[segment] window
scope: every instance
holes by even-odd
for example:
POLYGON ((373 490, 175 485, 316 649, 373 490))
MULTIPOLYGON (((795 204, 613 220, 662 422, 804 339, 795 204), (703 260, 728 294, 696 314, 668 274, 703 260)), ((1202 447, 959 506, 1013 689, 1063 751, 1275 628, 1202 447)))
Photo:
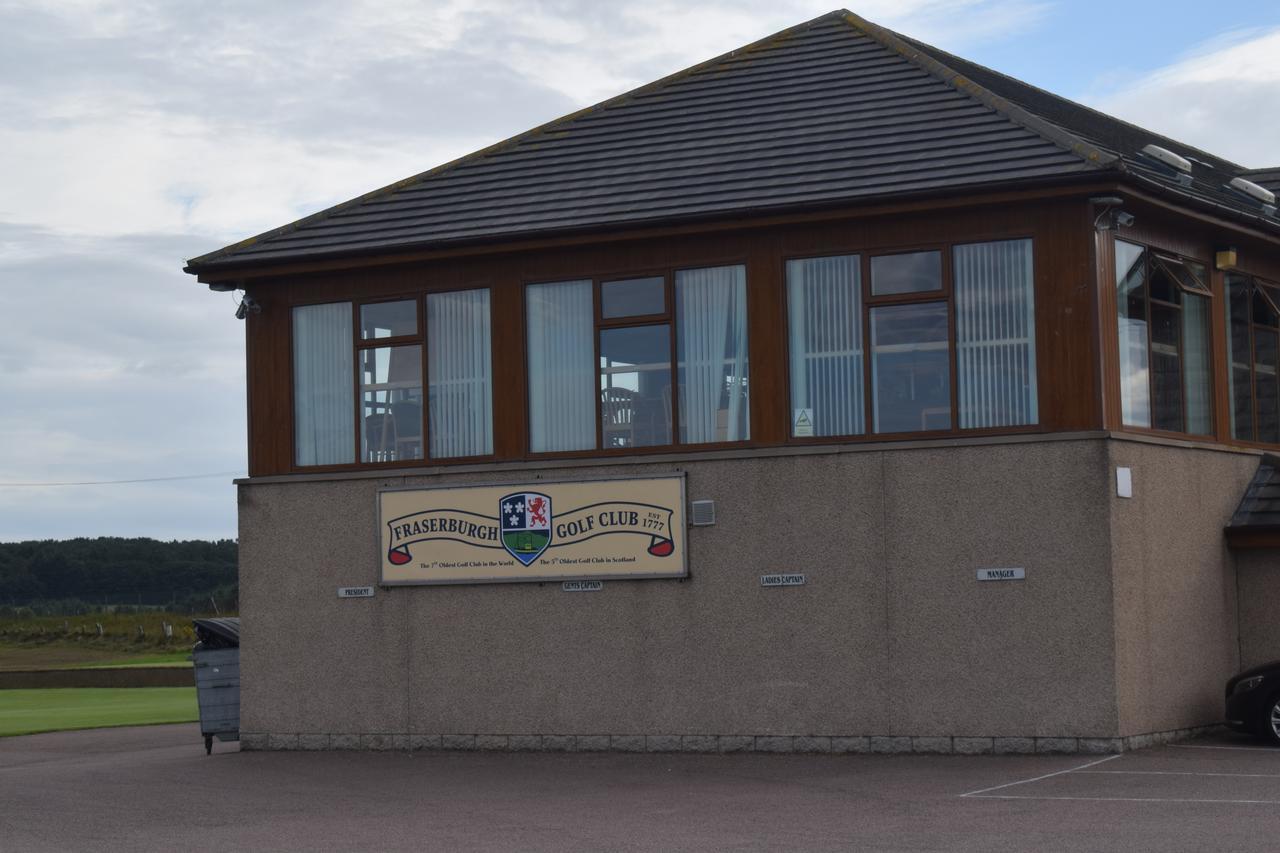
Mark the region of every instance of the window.
POLYGON ((1275 444, 1280 443, 1280 315, 1280 288, 1243 275, 1231 274, 1226 277, 1232 435, 1235 439, 1275 444))
POLYGON ((431 293, 425 299, 426 335, 421 326, 422 299, 401 299, 360 304, 340 303, 294 307, 293 315, 295 434, 295 461, 298 466, 407 462, 431 458, 491 455, 492 435, 489 295, 487 289, 447 293, 431 293), (424 356, 429 369, 424 396, 424 356))
POLYGON ((352 328, 352 307, 349 302, 295 307, 292 312, 293 328, 294 418, 295 460, 298 466, 347 464, 355 461, 354 407, 352 328))
POLYGON ((1204 265, 1158 253, 1138 245, 1116 240, 1115 251, 1122 420, 1125 425, 1200 435, 1212 433, 1209 316, 1210 312, 1208 278, 1204 265))
POLYGON ((676 271, 674 275, 599 281, 583 280, 530 285, 526 288, 530 445, 534 452, 651 447, 733 441, 749 439, 749 407, 745 267, 725 267, 676 271))
POLYGON ((855 435, 865 433, 863 375, 861 258, 857 255, 841 256, 788 261, 786 265, 792 408, 792 434, 800 437, 855 435))
POLYGON ((481 456, 492 454, 492 390, 490 299, 488 289, 428 294, 426 303, 429 382, 430 452, 432 458, 481 456))
POLYGON ((596 445, 594 382, 594 322, 593 285, 590 280, 530 285, 526 288, 528 381, 529 387, 530 449, 536 453, 593 449, 596 445))
POLYGON ((955 246, 954 263, 959 424, 961 428, 995 428, 1038 423, 1032 242, 1027 239, 955 246))
POLYGON ((1026 426, 1037 423, 1033 258, 1030 239, 952 246, 949 270, 940 250, 863 257, 856 255, 790 260, 786 266, 793 437, 902 433, 962 429, 1026 426), (870 360, 864 359, 864 335, 870 339, 870 360))

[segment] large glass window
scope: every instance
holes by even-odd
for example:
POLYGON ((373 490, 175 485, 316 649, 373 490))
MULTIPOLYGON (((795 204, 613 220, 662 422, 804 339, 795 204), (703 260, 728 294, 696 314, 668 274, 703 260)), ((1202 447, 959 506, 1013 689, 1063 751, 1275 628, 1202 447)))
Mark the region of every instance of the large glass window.
POLYGON ((1212 432, 1210 341, 1208 319, 1210 311, 1207 271, 1203 265, 1151 251, 1144 247, 1117 240, 1115 249, 1121 404, 1124 425, 1201 435, 1212 432))
POLYGON ((594 387, 594 313, 591 280, 529 285, 526 290, 528 379, 529 391, 530 446, 534 453, 591 449, 596 446, 594 387))
POLYGON ((422 432, 423 418, 422 393, 422 348, 418 345, 366 348, 359 351, 361 391, 361 459, 365 462, 385 462, 421 459, 423 452, 422 432))
POLYGON ((352 305, 345 302, 319 305, 298 306, 293 309, 294 437, 296 465, 301 466, 347 464, 355 461, 352 305))
POLYGON ((1036 373, 1034 294, 1032 242, 1026 239, 955 246, 954 255, 958 403, 960 428, 988 428, 1035 424, 1038 420, 1036 373))
POLYGON ((942 301, 878 307, 871 308, 872 371, 874 428, 877 433, 891 433, 950 429, 951 425, 950 368, 948 317, 948 305, 942 301))
POLYGON ((949 266, 941 250, 901 253, 865 258, 855 255, 790 260, 786 265, 791 397, 791 436, 806 437, 894 433, 1025 426, 1038 423, 1032 240, 1025 239, 953 246, 949 266), (870 335, 870 364, 864 358, 863 334, 870 335))
POLYGON ((791 407, 791 435, 798 437, 854 435, 865 433, 863 373, 861 259, 858 254, 788 261, 786 266, 790 360, 791 407))
POLYGON ((426 304, 429 387, 430 455, 434 458, 481 456, 492 454, 492 388, 490 301, 488 289, 428 294, 426 304))
POLYGON ((744 440, 749 438, 749 402, 745 270, 742 265, 679 271, 674 275, 677 304, 677 357, 680 413, 679 438, 681 443, 695 444, 744 440))
POLYGON ((602 442, 605 448, 619 448, 669 445, 671 441, 671 348, 669 324, 604 328, 600 333, 600 377, 602 442))
POLYGON ((1242 275, 1231 274, 1226 277, 1232 434, 1236 439, 1280 444, 1280 316, 1280 288, 1242 275))
POLYGON ((725 266, 629 279, 532 284, 526 288, 530 445, 534 452, 643 447, 735 441, 749 439, 749 403, 745 267, 725 266))
POLYGON ((423 302, 412 297, 354 305, 348 302, 293 308, 295 463, 299 466, 410 462, 425 459, 491 455, 492 436, 489 292, 483 289, 429 294, 425 299, 427 330, 419 325, 423 302), (428 366, 426 395, 424 391, 424 359, 428 366))

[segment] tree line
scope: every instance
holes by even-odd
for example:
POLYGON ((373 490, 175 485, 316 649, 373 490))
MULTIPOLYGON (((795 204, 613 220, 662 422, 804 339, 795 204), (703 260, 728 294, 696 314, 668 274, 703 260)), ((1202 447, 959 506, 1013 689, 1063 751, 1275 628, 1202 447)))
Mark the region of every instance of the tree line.
POLYGON ((146 538, 101 537, 0 543, 0 604, 18 605, 52 601, 77 601, 91 604, 167 605, 216 596, 222 601, 237 585, 237 541, 162 541, 146 538))

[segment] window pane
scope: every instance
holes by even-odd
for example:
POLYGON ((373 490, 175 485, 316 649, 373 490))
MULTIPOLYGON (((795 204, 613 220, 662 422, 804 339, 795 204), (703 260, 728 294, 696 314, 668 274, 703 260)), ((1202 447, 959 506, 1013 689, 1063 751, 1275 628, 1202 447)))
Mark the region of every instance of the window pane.
POLYGON ((1228 275, 1227 280, 1228 343, 1229 349, 1232 436, 1238 439, 1249 440, 1254 439, 1249 305, 1250 301, 1250 287, 1247 279, 1228 275))
POLYGON ((1180 303, 1181 290, 1176 280, 1170 273, 1168 264, 1160 263, 1151 263, 1149 267, 1149 291, 1151 299, 1176 304, 1180 303))
POLYGON ((873 257, 871 261, 872 295, 884 295, 941 290, 941 254, 935 251, 873 257))
POLYGON ((352 305, 348 303, 329 304, 295 307, 292 312, 293 330, 295 456, 297 465, 349 464, 355 461, 353 358, 352 305))
POLYGON ((949 429, 951 424, 947 305, 943 303, 919 304, 874 308, 871 312, 873 394, 874 398, 874 428, 877 433, 889 433, 949 429))
POLYGON ((865 433, 860 256, 854 255, 787 261, 787 279, 792 421, 792 436, 856 435, 865 433))
POLYGON ((677 271, 675 278, 677 313, 677 353, 679 396, 679 435, 681 443, 701 443, 746 440, 749 436, 749 406, 745 266, 726 267, 677 271))
POLYGON ((593 358, 594 315, 592 281, 584 281, 531 285, 526 290, 527 301, 530 446, 534 452, 565 451, 595 448, 596 444, 593 358))
POLYGON ((1257 440, 1270 443, 1280 443, 1280 402, 1277 398, 1277 351, 1278 343, 1276 330, 1254 327, 1255 373, 1255 395, 1257 414, 1257 440))
POLYGON ((1145 250, 1141 247, 1117 240, 1115 244, 1115 268, 1117 284, 1117 296, 1122 417, 1124 425, 1151 427, 1150 392, 1148 369, 1148 341, 1146 311, 1145 270, 1145 250))
POLYGON ((1211 364, 1209 333, 1210 304, 1207 298, 1188 293, 1184 296, 1182 316, 1183 324, 1182 334, 1183 356, 1184 397, 1186 406, 1186 432, 1201 435, 1212 433, 1211 364))
POLYGON ((492 422, 490 301, 488 289, 427 294, 427 327, 429 390, 429 444, 431 458, 482 456, 492 454, 492 422))
POLYGON ((362 409, 361 426, 361 459, 366 462, 384 462, 422 459, 422 351, 419 345, 363 349, 359 353, 362 409))
POLYGON ((962 429, 1036 424, 1038 417, 1036 374, 1034 292, 1032 240, 1019 240, 957 246, 954 251, 959 420, 962 429))
POLYGON ((395 301, 362 305, 360 309, 361 325, 361 336, 364 340, 417 335, 417 302, 413 300, 395 301))
POLYGON ((1183 391, 1180 354, 1181 324, 1181 311, 1177 308, 1153 301, 1150 306, 1151 362, 1153 394, 1152 425, 1158 429, 1182 432, 1184 428, 1182 413, 1183 405, 1183 391))
POLYGON ((658 314, 665 313, 665 280, 661 277, 646 278, 605 282, 601 284, 602 317, 609 318, 658 314))
POLYGON ((671 367, 670 328, 667 324, 602 330, 600 334, 600 374, 602 439, 605 448, 671 445, 671 367))

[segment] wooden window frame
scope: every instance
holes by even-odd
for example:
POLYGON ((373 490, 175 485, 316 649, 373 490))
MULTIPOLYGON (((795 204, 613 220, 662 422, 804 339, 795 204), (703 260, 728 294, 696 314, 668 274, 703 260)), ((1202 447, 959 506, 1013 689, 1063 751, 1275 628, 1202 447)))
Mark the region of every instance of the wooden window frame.
MULTIPOLYGON (((787 262, 834 257, 858 256, 861 282, 862 317, 864 430, 863 434, 820 436, 793 436, 793 423, 788 419, 785 443, 800 445, 897 441, 1037 433, 1047 431, 1038 416, 1037 423, 1012 426, 960 428, 959 421, 958 367, 954 275, 954 255, 956 247, 999 242, 1029 241, 1032 246, 1033 270, 1030 285, 1034 297, 1037 287, 1034 265, 1037 261, 1035 233, 1015 234, 888 246, 851 246, 845 249, 815 253, 786 254, 781 257, 781 281, 784 328, 783 355, 788 360, 783 373, 788 413, 792 407, 789 285, 786 273, 787 262), (872 382, 873 364, 871 330, 871 311, 875 308, 940 302, 947 306, 950 410, 950 427, 943 429, 888 433, 874 431, 875 405, 872 382), (929 251, 940 252, 941 287, 937 290, 872 296, 871 258, 929 251)), ((1036 387, 1037 405, 1042 386, 1042 359, 1036 358, 1036 387)), ((1040 343, 1038 333, 1034 345, 1038 350, 1040 343)), ((1033 323, 1033 331, 1038 331, 1038 323, 1033 323)))
MULTIPOLYGON (((1253 299, 1255 293, 1262 296, 1276 314, 1280 318, 1280 305, 1265 288, 1272 288, 1280 291, 1280 283, 1273 282, 1263 277, 1243 272, 1229 271, 1223 279, 1224 300, 1229 301, 1230 296, 1228 276, 1236 276, 1248 283, 1248 344, 1249 388, 1253 439, 1237 438, 1228 418, 1228 442, 1251 447, 1274 449, 1280 446, 1280 442, 1267 442, 1259 439, 1257 398, 1256 393, 1257 374, 1255 351, 1255 328, 1267 328, 1280 337, 1280 328, 1261 325, 1255 322, 1253 299)), ((1228 407, 1234 415, 1234 385, 1230 346, 1231 334, 1229 311, 1224 311, 1227 323, 1224 338, 1224 349, 1227 367, 1228 407)), ((1276 381, 1280 385, 1280 370, 1276 381)))
MULTIPOLYGON (((329 465, 298 465, 296 439, 293 421, 296 402, 289 405, 290 471, 294 473, 323 473, 433 466, 494 461, 496 453, 463 457, 432 458, 429 453, 430 397, 429 351, 426 331, 427 315, 426 303, 428 295, 479 290, 489 290, 492 305, 493 287, 487 283, 470 285, 428 288, 367 298, 297 300, 289 305, 289 309, 311 305, 346 303, 352 305, 352 336, 353 348, 352 381, 354 405, 352 415, 354 431, 355 462, 329 465), (378 461, 363 461, 361 422, 363 411, 360 356, 363 350, 407 345, 420 347, 420 367, 422 379, 422 457, 417 459, 378 461), (417 313, 417 334, 391 337, 363 339, 361 335, 361 310, 365 305, 413 300, 417 313)), ((292 344, 289 348, 289 389, 291 401, 296 393, 293 382, 295 369, 292 344)), ((492 365, 495 345, 492 334, 493 320, 491 307, 490 322, 490 356, 492 365)), ((496 391, 491 374, 489 387, 491 412, 496 391)), ((293 327, 290 319, 289 333, 292 339, 293 327)))
MULTIPOLYGON (((675 278, 679 272, 737 266, 749 274, 750 266, 746 258, 738 257, 653 268, 629 269, 598 274, 570 275, 549 279, 542 278, 522 280, 519 286, 526 340, 529 322, 527 292, 530 286, 589 281, 592 287, 593 312, 593 407, 595 414, 595 448, 577 450, 537 452, 530 450, 531 442, 528 423, 523 438, 526 459, 599 458, 761 446, 753 439, 717 442, 681 443, 679 429, 680 419, 677 312, 675 278), (603 421, 600 384, 600 336, 602 331, 662 325, 669 326, 671 394, 671 443, 661 445, 609 448, 603 447, 603 421), (643 278, 663 278, 665 311, 661 313, 607 318, 603 317, 602 284, 643 278)), ((526 413, 530 410, 527 352, 524 357, 525 393, 524 405, 526 413)), ((750 337, 748 337, 748 364, 750 364, 750 337)), ((747 332, 749 336, 750 319, 748 315, 747 332)))
MULTIPOLYGON (((1163 265, 1170 260, 1183 264, 1191 263, 1203 268, 1207 276, 1211 276, 1212 265, 1207 261, 1158 248, 1148 243, 1119 236, 1112 236, 1112 279, 1109 284, 1116 308, 1111 319, 1112 328, 1118 342, 1119 314, 1119 302, 1116 290, 1120 273, 1116 261, 1115 244, 1120 242, 1143 249, 1144 255, 1144 296, 1145 320, 1147 324, 1148 392, 1151 409, 1151 422, 1155 423, 1155 390, 1152 364, 1151 301, 1182 311, 1182 306, 1158 299, 1153 300, 1150 290, 1151 270, 1156 263, 1163 265)), ((1217 396, 1217 371, 1210 367, 1208 391, 1210 432, 1206 433, 1192 433, 1124 423, 1122 398, 1117 400, 1120 430, 1127 432, 1180 439, 1217 440, 1218 401, 1217 396)), ((1209 304, 1207 327, 1209 361, 1211 366, 1220 344, 1218 331, 1212 318, 1218 296, 1207 283, 1204 291, 1187 286, 1166 269, 1176 287, 1184 293, 1208 300, 1209 304)), ((1178 358, 1181 372, 1185 365, 1185 348, 1180 324, 1179 331, 1178 358)), ((1118 393, 1123 394, 1123 377, 1119 376, 1120 362, 1117 360, 1115 381, 1118 393)), ((1187 402, 1184 388, 1181 416, 1184 431, 1187 423, 1187 402)))

